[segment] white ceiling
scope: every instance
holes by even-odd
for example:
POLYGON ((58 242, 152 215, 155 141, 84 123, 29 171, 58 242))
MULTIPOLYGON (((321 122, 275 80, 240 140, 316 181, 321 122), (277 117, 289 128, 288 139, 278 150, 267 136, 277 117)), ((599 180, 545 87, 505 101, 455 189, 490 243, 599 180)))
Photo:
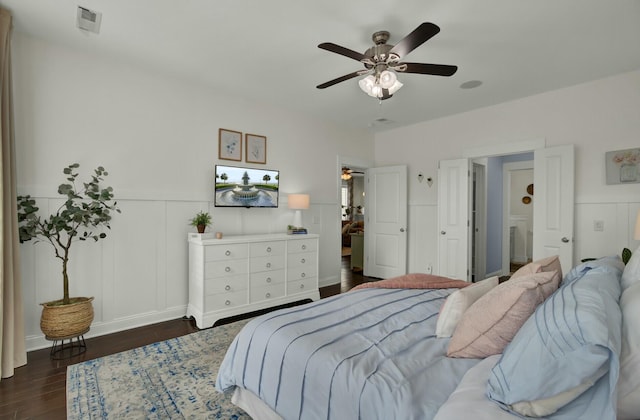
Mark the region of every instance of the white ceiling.
POLYGON ((640 69, 640 0, 386 0, 326 0, 320 1, 246 0, 0 0, 0 5, 12 11, 16 30, 76 49, 117 58, 212 86, 220 92, 293 109, 348 126, 376 131, 407 125, 630 71, 640 69), (458 65, 458 71, 452 78, 403 73, 399 77, 405 86, 393 97, 381 103, 359 91, 356 77, 323 90, 315 89, 316 85, 363 68, 357 61, 316 48, 319 43, 330 42, 361 52, 371 46, 371 33, 386 29, 392 34, 389 43, 394 44, 426 20, 438 24, 441 32, 405 57, 406 61, 458 65), (103 13, 100 35, 84 33, 75 26, 77 5, 103 13), (483 84, 475 89, 461 89, 460 84, 479 79, 483 84))

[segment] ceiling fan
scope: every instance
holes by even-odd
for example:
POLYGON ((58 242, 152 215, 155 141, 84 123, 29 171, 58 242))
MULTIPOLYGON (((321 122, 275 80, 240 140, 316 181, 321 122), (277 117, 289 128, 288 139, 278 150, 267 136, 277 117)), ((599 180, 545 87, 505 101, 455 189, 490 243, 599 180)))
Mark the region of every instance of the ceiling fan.
POLYGON ((346 180, 347 180, 351 179, 353 175, 351 174, 362 174, 363 176, 364 172, 362 171, 354 171, 353 169, 346 167, 342 167, 342 170, 341 179, 346 180))
POLYGON ((452 76, 457 70, 457 66, 437 64, 401 62, 403 58, 416 48, 437 34, 440 30, 439 26, 425 21, 399 42, 395 46, 387 43, 391 34, 387 31, 378 31, 371 36, 375 45, 366 50, 363 54, 333 43, 322 43, 318 45, 319 48, 342 55, 361 62, 366 69, 353 72, 321 84, 316 87, 322 89, 326 88, 361 75, 369 75, 359 81, 360 88, 371 96, 383 100, 392 96, 403 85, 397 79, 396 72, 403 73, 411 73, 444 76, 452 76))

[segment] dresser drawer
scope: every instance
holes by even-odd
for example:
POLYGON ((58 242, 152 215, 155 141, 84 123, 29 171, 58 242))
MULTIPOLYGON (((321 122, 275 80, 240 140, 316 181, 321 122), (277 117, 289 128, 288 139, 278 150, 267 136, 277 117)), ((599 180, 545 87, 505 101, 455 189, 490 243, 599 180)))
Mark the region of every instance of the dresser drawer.
POLYGON ((221 293, 233 292, 247 290, 248 286, 246 273, 241 275, 236 275, 219 278, 211 278, 205 280, 205 288, 204 292, 205 296, 221 293))
POLYGON ((292 254, 288 256, 287 264, 288 268, 301 267, 312 267, 315 269, 317 254, 314 252, 309 252, 307 253, 300 253, 292 254))
POLYGON ((313 267, 297 267, 288 269, 287 280, 288 283, 299 280, 303 280, 317 277, 317 272, 315 266, 313 267))
POLYGON ((205 262, 214 261, 221 261, 233 259, 244 259, 248 257, 248 244, 222 244, 220 245, 210 245, 205 247, 205 262))
POLYGON ((269 271, 283 269, 285 262, 285 258, 283 254, 279 256, 270 256, 251 258, 250 263, 250 272, 254 273, 255 272, 269 271))
POLYGON ((317 247, 317 239, 300 239, 296 240, 288 240, 288 254, 304 252, 316 251, 317 247))
POLYGON ((276 284, 267 286, 263 286, 250 289, 250 302, 252 303, 276 298, 281 297, 285 295, 285 283, 276 284))
POLYGON ((311 278, 306 278, 302 280, 291 281, 287 283, 287 293, 288 295, 305 292, 317 290, 317 280, 315 276, 311 278))
POLYGON ((250 276, 250 286, 253 291, 254 287, 268 286, 273 284, 284 283, 285 279, 285 273, 284 269, 280 269, 282 270, 277 270, 268 272, 252 273, 250 276))
POLYGON ((248 270, 248 262, 245 258, 240 260, 218 261, 205 262, 205 279, 217 277, 231 276, 241 274, 247 274, 248 270))
POLYGON ((262 242, 254 243, 250 244, 250 251, 251 257, 260 257, 274 255, 284 255, 285 245, 285 241, 274 241, 272 242, 262 242))
POLYGON ((221 310, 226 308, 230 308, 236 306, 243 305, 247 304, 247 290, 234 292, 216 294, 205 297, 205 311, 221 310))

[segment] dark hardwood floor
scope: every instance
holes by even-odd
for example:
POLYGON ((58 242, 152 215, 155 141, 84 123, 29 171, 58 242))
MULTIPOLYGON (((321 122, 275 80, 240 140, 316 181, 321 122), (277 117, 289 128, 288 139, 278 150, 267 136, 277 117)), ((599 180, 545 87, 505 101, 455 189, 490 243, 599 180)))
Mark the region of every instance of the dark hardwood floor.
MULTIPOLYGON (((191 319, 177 319, 111 334, 86 340, 87 351, 83 354, 62 360, 51 360, 48 348, 29 352, 27 365, 16 369, 14 377, 0 380, 0 419, 66 419, 66 367, 69 365, 146 345, 198 331, 191 319)), ((345 292, 361 283, 373 280, 349 269, 349 257, 342 257, 341 283, 321 288, 320 295, 324 298, 345 292)), ((225 319, 215 324, 220 325, 259 314, 265 310, 256 313, 225 319)))

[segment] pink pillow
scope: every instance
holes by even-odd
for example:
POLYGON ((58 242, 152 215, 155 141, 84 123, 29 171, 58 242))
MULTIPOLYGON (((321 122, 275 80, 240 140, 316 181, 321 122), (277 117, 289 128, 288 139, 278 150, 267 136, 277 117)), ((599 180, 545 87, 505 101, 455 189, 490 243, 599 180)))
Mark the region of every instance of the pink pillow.
POLYGON ((544 272, 557 271, 561 281, 563 276, 560 261, 558 255, 552 256, 537 260, 525 265, 516 271, 511 277, 511 279, 540 272, 544 272))
POLYGON ((560 281, 560 274, 556 271, 523 275, 500 284, 485 294, 469 307, 458 324, 450 341, 447 353, 448 357, 469 358, 482 358, 501 353, 523 324, 541 303, 557 289, 560 281))
POLYGON ((482 296, 499 284, 499 278, 495 276, 484 280, 474 283, 469 286, 454 292, 448 296, 440 310, 436 326, 436 336, 439 338, 451 337, 454 332, 457 325, 465 311, 476 301, 482 296))

